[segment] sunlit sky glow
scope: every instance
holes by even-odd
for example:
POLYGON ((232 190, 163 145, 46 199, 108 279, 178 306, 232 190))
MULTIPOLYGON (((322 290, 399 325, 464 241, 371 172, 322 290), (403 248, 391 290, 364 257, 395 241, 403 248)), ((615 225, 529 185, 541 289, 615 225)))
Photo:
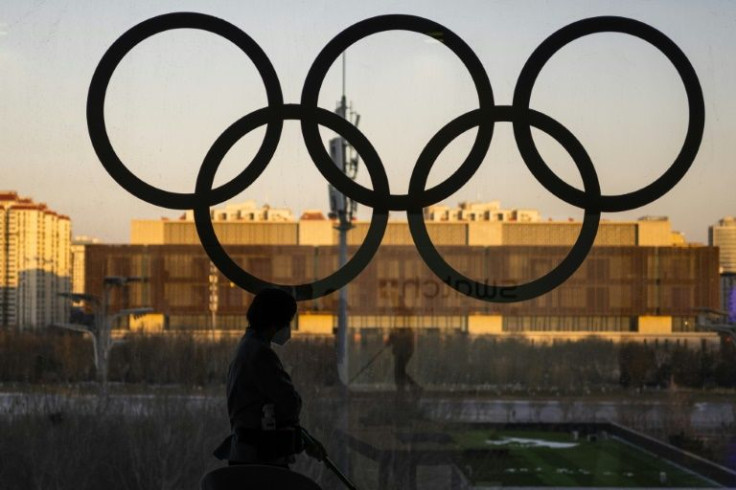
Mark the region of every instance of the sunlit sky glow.
MULTIPOLYGON (((84 234, 115 242, 127 242, 130 220, 182 214, 142 202, 118 186, 101 167, 88 138, 85 116, 86 95, 93 71, 106 49, 123 31, 152 16, 173 11, 196 11, 221 17, 249 33, 269 56, 279 77, 286 102, 298 102, 308 67, 325 44, 341 30, 365 18, 386 13, 406 13, 431 18, 459 34, 478 55, 490 77, 497 104, 510 104, 518 73, 536 46, 554 31, 576 20, 599 15, 621 15, 649 23, 673 39, 691 60, 700 78, 706 101, 706 131, 700 153, 689 173, 670 193, 650 205, 628 212, 605 215, 609 219, 634 219, 644 215, 667 215, 690 241, 707 241, 707 225, 736 212, 734 193, 736 101, 731 92, 736 85, 736 6, 731 2, 622 1, 332 2, 311 1, 295 2, 115 2, 52 0, 4 3, 0 8, 0 143, 3 173, 0 189, 17 190, 71 217, 75 235, 84 234)), ((111 82, 106 107, 107 122, 113 144, 129 169, 151 184, 177 191, 192 191, 200 162, 216 137, 234 120, 266 104, 264 88, 252 63, 227 41, 199 31, 180 30, 155 36, 134 49, 119 66, 111 82)), ((576 41, 559 52, 543 70, 533 92, 532 107, 559 120, 576 135, 592 157, 605 193, 627 192, 650 182, 665 170, 679 150, 687 123, 687 106, 682 84, 667 58, 641 40, 618 34, 599 34, 576 41)), ((417 155, 435 132, 453 118, 478 106, 469 75, 456 57, 442 45, 416 33, 391 32, 369 37, 347 50, 347 92, 355 110, 361 114, 360 127, 381 155, 394 192, 404 192, 417 155)), ((583 212, 554 198, 535 181, 519 157, 509 125, 498 124, 491 150, 477 175, 445 203, 453 205, 462 200, 501 200, 503 207, 539 208, 545 218, 580 218, 583 212)), ((252 199, 278 207, 327 209, 327 184, 310 161, 296 122, 288 122, 274 160, 258 181, 230 202, 252 199)), ((261 142, 262 129, 247 136, 228 154, 215 181, 221 184, 239 172, 261 142)), ((536 138, 551 167, 570 183, 580 185, 573 163, 551 139, 539 133, 536 138)), ((432 185, 450 174, 471 146, 472 132, 456 140, 443 154, 429 178, 432 185)), ((320 106, 333 110, 340 95, 340 63, 335 64, 324 82, 320 106)), ((358 180, 370 185, 364 168, 358 180)))

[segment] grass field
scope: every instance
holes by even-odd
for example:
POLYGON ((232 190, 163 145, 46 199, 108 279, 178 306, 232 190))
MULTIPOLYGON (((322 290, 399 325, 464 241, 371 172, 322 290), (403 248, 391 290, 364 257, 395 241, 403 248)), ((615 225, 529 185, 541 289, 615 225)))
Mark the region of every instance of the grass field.
POLYGON ((491 429, 461 431, 451 434, 463 452, 461 466, 470 480, 477 486, 500 484, 504 486, 663 487, 714 487, 711 483, 694 474, 681 469, 658 457, 638 449, 618 439, 599 437, 593 442, 582 436, 576 441, 570 433, 556 432, 511 430, 495 431, 491 429), (661 472, 666 472, 666 482, 661 481, 661 472))

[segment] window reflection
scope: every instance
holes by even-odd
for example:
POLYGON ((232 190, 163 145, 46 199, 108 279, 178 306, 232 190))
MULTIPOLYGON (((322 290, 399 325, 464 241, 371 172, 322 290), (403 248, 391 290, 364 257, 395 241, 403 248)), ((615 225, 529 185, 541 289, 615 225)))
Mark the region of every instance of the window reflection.
MULTIPOLYGON (((648 6, 622 4, 610 12, 564 3, 541 15, 532 2, 505 9, 479 4, 406 6, 407 11, 448 25, 472 47, 490 74, 496 105, 511 104, 514 78, 530 53, 555 29, 594 15, 615 14, 642 20, 670 36, 692 62, 706 94, 707 131, 697 163, 670 194, 641 209, 603 216, 593 247, 580 268, 559 287, 525 302, 498 302, 518 286, 547 274, 563 260, 580 233, 582 215, 534 186, 512 144, 511 124, 497 123, 492 148, 474 178, 450 197, 423 209, 429 238, 449 265, 478 284, 436 276, 420 256, 404 216, 393 212, 377 255, 347 287, 347 320, 340 325, 338 292, 299 302, 291 341, 277 351, 305 402, 300 422, 324 442, 336 465, 360 488, 481 488, 485 486, 730 486, 736 482, 734 401, 736 364, 730 197, 730 103, 724 82, 733 78, 730 5, 675 5, 654 2, 648 6)), ((229 430, 222 389, 234 347, 247 326, 244 314, 253 297, 214 264, 200 241, 191 210, 167 211, 138 203, 104 174, 87 139, 82 100, 97 62, 115 38, 140 21, 180 7, 109 6, 109 12, 51 2, 34 6, 12 6, 0 21, 0 63, 9 73, 0 83, 0 96, 9 122, 0 143, 8 159, 7 184, 22 194, 0 192, 0 433, 0 476, 14 488, 110 487, 115 488, 191 487, 219 464, 209 453, 229 430)), ((191 193, 201 160, 218 134, 236 119, 266 105, 259 74, 211 38, 185 41, 188 31, 158 35, 135 47, 112 79, 105 109, 112 145, 134 173, 160 186, 191 193)), ((688 122, 681 81, 660 53, 623 34, 590 36, 561 50, 541 73, 530 106, 563 122, 590 154, 605 193, 626 192, 655 178, 676 155, 688 122)), ((347 49, 348 104, 340 101, 341 114, 360 127, 381 157, 394 193, 407 192, 412 165, 426 142, 446 123, 479 105, 469 76, 446 48, 451 34, 440 30, 425 33, 380 33, 347 49)), ((340 267, 339 210, 327 204, 343 197, 312 167, 300 133, 286 128, 270 166, 251 188, 209 208, 216 236, 237 265, 262 280, 289 286, 323 279, 340 267)), ((212 13, 254 36, 273 62, 287 103, 297 102, 308 66, 329 38, 356 21, 396 9, 382 5, 270 8, 212 6, 212 13)), ((442 151, 427 187, 438 184, 465 159, 479 129, 473 128, 442 151)), ((233 146, 215 180, 238 174, 259 148, 263 129, 233 146)), ((562 179, 581 188, 566 156, 535 131, 535 145, 562 179)), ((342 488, 340 481, 320 463, 301 454, 291 468, 328 488, 342 488)), ((348 258, 367 240, 370 208, 359 203, 346 238, 348 258)), ((329 110, 343 89, 342 58, 327 73, 318 104, 329 110)), ((366 158, 323 126, 325 148, 339 148, 346 159, 366 158)), ((359 160, 356 182, 371 187, 364 161, 359 160)))

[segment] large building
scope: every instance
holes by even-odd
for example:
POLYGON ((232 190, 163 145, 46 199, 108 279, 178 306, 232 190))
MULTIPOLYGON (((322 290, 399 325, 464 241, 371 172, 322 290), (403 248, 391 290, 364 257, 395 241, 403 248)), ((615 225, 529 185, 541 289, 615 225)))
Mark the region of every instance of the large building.
MULTIPOLYGON (((582 223, 575 221, 542 221, 536 210, 502 210, 496 201, 489 203, 462 203, 457 210, 438 205, 426 209, 425 216, 429 234, 436 245, 498 246, 505 245, 551 245, 568 246, 574 244, 582 223)), ((211 214, 216 235, 223 245, 299 245, 308 246, 337 245, 338 233, 332 220, 327 220, 322 213, 312 211, 304 213, 300 220, 272 219, 252 219, 250 212, 239 218, 237 213, 213 210, 211 214)), ((670 222, 666 217, 644 217, 634 222, 602 221, 594 244, 600 246, 670 246, 685 245, 682 235, 672 230, 670 222)), ((131 226, 131 245, 192 245, 200 243, 191 212, 176 220, 133 220, 131 226)), ((413 245, 406 221, 393 221, 388 224, 382 243, 386 245, 413 245)), ((370 223, 357 221, 348 236, 348 244, 357 245, 363 242, 370 223)), ((284 216, 281 209, 277 216, 284 216)))
POLYGON ((86 290, 85 283, 85 250, 87 245, 100 243, 99 239, 84 235, 74 237, 70 246, 71 254, 72 276, 72 292, 78 293, 82 293, 86 290))
POLYGON ((44 327, 55 322, 67 321, 69 312, 68 300, 58 294, 70 292, 71 278, 70 248, 71 236, 71 226, 70 219, 51 210, 43 203, 36 203, 11 191, 1 191, 0 196, 0 326, 6 327, 11 326, 23 329, 44 327))
MULTIPOLYGON (((718 308, 719 288, 717 248, 683 244, 666 218, 647 218, 632 222, 602 222, 595 245, 580 269, 561 286, 533 300, 507 304, 490 303, 470 298, 448 287, 425 266, 414 245, 406 222, 390 222, 379 251, 367 268, 348 286, 349 324, 352 329, 388 328, 398 326, 460 330, 472 334, 578 337, 593 334, 622 339, 631 337, 674 338, 703 336, 695 327, 696 308, 718 308)), ((86 291, 97 295, 105 275, 149 277, 148 283, 130 285, 126 293, 117 292, 112 307, 153 306, 162 329, 241 329, 245 327, 243 313, 251 296, 234 286, 212 266, 199 241, 193 222, 185 216, 182 220, 134 221, 132 245, 87 245, 86 250, 86 291)), ((529 220, 500 219, 476 207, 475 219, 447 212, 444 219, 426 221, 430 236, 446 260, 465 275, 485 284, 514 285, 537 279, 556 266, 568 252, 582 224, 576 221, 543 221, 528 211, 529 220)), ((337 268, 338 252, 335 223, 312 211, 297 221, 214 220, 215 229, 226 250, 242 267, 258 277, 279 283, 299 284, 327 276, 337 268)), ((333 295, 300 304, 298 323, 301 332, 332 333, 338 299, 333 295)), ((350 254, 363 242, 369 223, 357 222, 348 235, 350 254)))
POLYGON ((736 273, 736 218, 730 216, 722 219, 715 224, 709 227, 709 245, 719 248, 719 264, 722 273, 736 273))
POLYGON ((719 266, 721 274, 721 301, 720 308, 728 313, 729 320, 733 322, 736 321, 736 218, 729 216, 720 220, 715 224, 709 227, 709 245, 717 247, 719 251, 719 266))
POLYGON ((502 221, 535 222, 540 221, 541 217, 537 210, 529 209, 502 209, 499 200, 487 202, 461 202, 455 209, 445 205, 436 205, 430 206, 424 209, 424 216, 426 221, 502 221))

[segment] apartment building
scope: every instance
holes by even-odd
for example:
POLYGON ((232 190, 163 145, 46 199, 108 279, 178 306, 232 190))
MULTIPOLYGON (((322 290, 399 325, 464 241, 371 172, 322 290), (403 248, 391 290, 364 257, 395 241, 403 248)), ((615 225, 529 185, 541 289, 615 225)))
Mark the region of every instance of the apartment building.
POLYGON ((15 191, 0 191, 0 326, 27 329, 40 328, 56 322, 67 321, 69 313, 68 300, 59 295, 70 291, 71 281, 71 223, 69 218, 50 209, 43 203, 38 203, 27 197, 20 197, 15 191))

